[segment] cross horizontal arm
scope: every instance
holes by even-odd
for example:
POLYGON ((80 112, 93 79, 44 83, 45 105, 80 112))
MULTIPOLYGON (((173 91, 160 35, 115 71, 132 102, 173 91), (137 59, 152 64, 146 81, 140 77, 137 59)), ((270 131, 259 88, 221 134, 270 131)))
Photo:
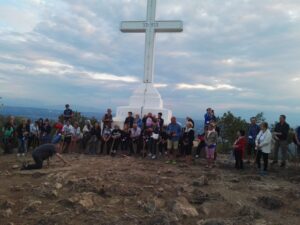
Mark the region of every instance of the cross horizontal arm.
POLYGON ((137 32, 144 32, 146 31, 146 27, 144 25, 145 21, 123 21, 122 23, 121 21, 120 28, 121 32, 126 32, 124 33, 130 32, 128 33, 132 32, 134 33, 137 32))
POLYGON ((142 21, 123 21, 122 23, 121 21, 120 30, 123 32, 130 33, 130 32, 134 33, 145 32, 147 28, 151 28, 155 29, 155 32, 182 32, 183 30, 183 22, 181 21, 156 21, 152 22, 142 21))
POLYGON ((158 25, 156 26, 155 27, 155 31, 158 32, 182 32, 183 30, 183 22, 181 21, 156 21, 154 22, 158 25))

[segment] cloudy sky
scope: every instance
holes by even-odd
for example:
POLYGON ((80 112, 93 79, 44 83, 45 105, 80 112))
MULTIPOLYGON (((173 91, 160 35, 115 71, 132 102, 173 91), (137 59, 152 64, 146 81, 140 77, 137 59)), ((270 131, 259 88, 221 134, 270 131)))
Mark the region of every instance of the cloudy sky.
MULTIPOLYGON (((156 39, 155 68, 154 80, 163 98, 165 107, 172 109, 174 114, 180 116, 190 115, 197 119, 202 119, 205 108, 212 106, 219 116, 228 109, 245 118, 263 110, 270 121, 276 120, 279 114, 285 113, 292 124, 300 124, 300 4, 298 0, 157 0, 157 20, 182 20, 184 24, 184 33, 166 33, 158 34, 156 39)), ((50 107, 61 107, 68 102, 76 109, 82 110, 86 109, 93 110, 126 105, 133 90, 142 82, 143 72, 144 34, 124 34, 119 31, 120 20, 144 20, 146 15, 146 0, 0 0, 0 95, 6 105, 50 107)))

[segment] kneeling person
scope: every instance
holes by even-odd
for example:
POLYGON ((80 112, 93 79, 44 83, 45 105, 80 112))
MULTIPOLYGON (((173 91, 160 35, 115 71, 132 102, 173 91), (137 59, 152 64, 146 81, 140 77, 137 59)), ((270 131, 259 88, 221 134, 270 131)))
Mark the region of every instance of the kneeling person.
POLYGON ((41 169, 43 166, 43 161, 46 160, 49 167, 49 158, 55 155, 63 162, 64 162, 64 165, 68 164, 68 162, 64 160, 62 156, 57 151, 59 150, 59 146, 54 144, 43 144, 33 150, 32 156, 35 162, 35 164, 23 165, 22 170, 28 170, 37 169, 41 169))

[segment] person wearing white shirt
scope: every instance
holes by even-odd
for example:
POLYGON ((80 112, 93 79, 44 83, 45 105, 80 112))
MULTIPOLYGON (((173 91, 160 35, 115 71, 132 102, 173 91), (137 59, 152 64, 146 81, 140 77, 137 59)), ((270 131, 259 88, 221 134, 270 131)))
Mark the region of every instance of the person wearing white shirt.
POLYGON ((62 148, 63 152, 67 152, 70 153, 69 145, 70 145, 72 138, 72 137, 74 134, 74 127, 71 125, 69 120, 67 120, 65 125, 63 127, 62 131, 64 138, 63 144, 62 148))
POLYGON ((264 168, 262 172, 262 175, 265 175, 267 171, 268 165, 268 156, 270 152, 271 154, 272 144, 272 135, 269 129, 268 128, 268 123, 264 122, 262 122, 260 126, 261 129, 257 136, 255 141, 257 152, 257 165, 259 170, 261 167, 261 158, 263 158, 264 164, 264 168))
POLYGON ((33 122, 35 123, 30 124, 30 134, 32 139, 32 143, 31 144, 33 148, 37 147, 39 144, 40 131, 38 121, 33 122))
POLYGON ((137 123, 133 123, 133 128, 130 129, 130 134, 129 145, 130 153, 133 154, 134 152, 134 144, 136 144, 136 153, 140 154, 141 142, 141 128, 137 126, 139 125, 137 123))

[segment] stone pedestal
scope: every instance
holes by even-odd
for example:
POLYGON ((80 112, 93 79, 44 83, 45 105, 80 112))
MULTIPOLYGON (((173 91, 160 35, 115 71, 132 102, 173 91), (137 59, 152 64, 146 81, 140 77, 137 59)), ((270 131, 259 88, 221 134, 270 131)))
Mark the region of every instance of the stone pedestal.
POLYGON ((117 123, 121 123, 121 126, 130 111, 134 114, 139 114, 141 118, 146 114, 151 113, 156 115, 160 112, 164 115, 162 116, 165 121, 165 123, 169 123, 172 116, 172 114, 171 110, 170 110, 163 108, 163 102, 159 93, 152 83, 144 83, 136 89, 133 93, 129 100, 129 106, 125 106, 117 107, 116 113, 116 117, 113 120, 117 123))

